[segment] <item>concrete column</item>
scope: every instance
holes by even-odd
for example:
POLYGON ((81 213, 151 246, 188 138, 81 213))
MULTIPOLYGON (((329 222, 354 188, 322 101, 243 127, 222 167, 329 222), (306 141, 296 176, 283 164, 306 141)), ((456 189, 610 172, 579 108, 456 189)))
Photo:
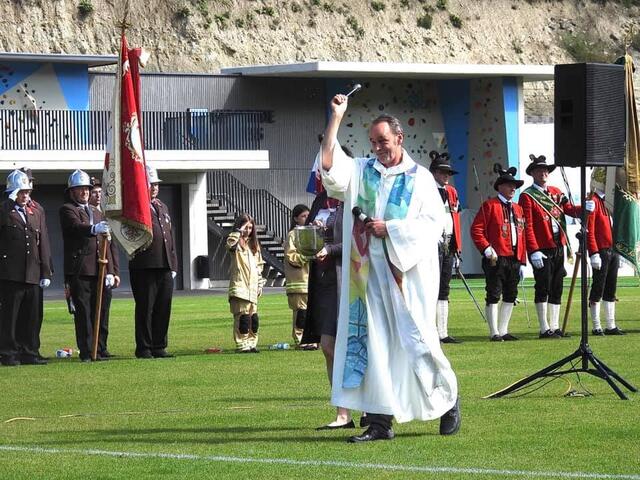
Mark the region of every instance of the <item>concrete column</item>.
POLYGON ((200 255, 208 255, 207 205, 207 185, 205 172, 197 172, 195 176, 195 183, 191 182, 183 184, 182 189, 183 249, 182 267, 184 290, 209 289, 209 280, 196 278, 195 258, 200 255))

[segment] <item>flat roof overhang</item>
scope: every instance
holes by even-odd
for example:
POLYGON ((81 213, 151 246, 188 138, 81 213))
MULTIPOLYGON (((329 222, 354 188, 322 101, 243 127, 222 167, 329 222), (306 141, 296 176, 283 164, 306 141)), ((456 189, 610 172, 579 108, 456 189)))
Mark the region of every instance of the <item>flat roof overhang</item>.
POLYGON ((96 67, 116 64, 118 60, 118 55, 94 55, 72 54, 57 54, 35 53, 7 52, 0 52, 0 62, 21 62, 44 63, 73 64, 87 65, 89 67, 96 67))
POLYGON ((317 62, 232 67, 220 69, 220 74, 262 77, 292 77, 315 78, 394 78, 442 80, 487 77, 522 77, 525 82, 554 80, 554 65, 495 65, 473 64, 434 64, 410 63, 355 62, 317 61, 317 62))

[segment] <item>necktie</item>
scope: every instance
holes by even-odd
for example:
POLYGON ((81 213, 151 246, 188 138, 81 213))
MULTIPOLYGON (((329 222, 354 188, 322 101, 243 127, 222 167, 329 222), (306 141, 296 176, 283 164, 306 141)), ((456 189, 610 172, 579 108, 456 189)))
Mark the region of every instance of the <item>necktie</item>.
POLYGON ((444 204, 445 203, 448 201, 448 196, 445 188, 438 188, 440 194, 444 204))
POLYGON ((17 206, 17 209, 21 215, 25 223, 27 223, 27 219, 26 212, 23 206, 17 206))

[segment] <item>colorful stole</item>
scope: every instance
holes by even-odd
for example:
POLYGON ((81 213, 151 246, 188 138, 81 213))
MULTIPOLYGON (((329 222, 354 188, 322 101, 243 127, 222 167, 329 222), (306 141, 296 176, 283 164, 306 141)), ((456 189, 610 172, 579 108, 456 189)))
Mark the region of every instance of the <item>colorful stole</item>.
POLYGON ((556 222, 565 238, 568 252, 568 257, 572 258, 573 254, 569 239, 566 230, 566 219, 563 211, 561 207, 553 201, 553 199, 533 186, 531 186, 524 190, 523 194, 527 194, 533 200, 549 215, 552 220, 556 222))
MULTIPOLYGON (((366 233, 363 222, 355 220, 353 224, 350 259, 349 317, 347 349, 343 377, 343 388, 356 388, 360 386, 366 370, 368 361, 367 344, 368 329, 367 320, 366 294, 369 271, 369 247, 370 235, 366 233)), ((394 183, 385 209, 384 220, 401 219, 406 218, 413 191, 417 164, 409 170, 395 176, 394 183)), ((375 205, 380 183, 381 175, 374 167, 375 159, 370 159, 365 166, 359 188, 357 204, 367 216, 375 216, 375 205)), ((389 260, 386 238, 383 245, 386 258, 398 285, 401 289, 402 274, 389 260)))

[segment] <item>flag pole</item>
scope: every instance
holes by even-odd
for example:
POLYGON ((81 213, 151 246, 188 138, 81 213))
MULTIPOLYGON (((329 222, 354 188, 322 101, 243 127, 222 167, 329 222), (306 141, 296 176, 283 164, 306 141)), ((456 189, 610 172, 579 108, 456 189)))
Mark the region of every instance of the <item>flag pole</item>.
POLYGON ((98 257, 99 268, 98 272, 96 300, 93 335, 92 359, 94 362, 97 358, 97 352, 99 340, 99 332, 101 320, 102 304, 104 289, 105 272, 108 261, 106 257, 107 253, 107 249, 110 239, 108 235, 100 235, 99 258, 98 257))

